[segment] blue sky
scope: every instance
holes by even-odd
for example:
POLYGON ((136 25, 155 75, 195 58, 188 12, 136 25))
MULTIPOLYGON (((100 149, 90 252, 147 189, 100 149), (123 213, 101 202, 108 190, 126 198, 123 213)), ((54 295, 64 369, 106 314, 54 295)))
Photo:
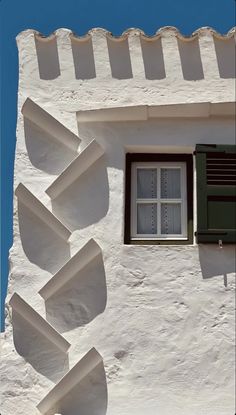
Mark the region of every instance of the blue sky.
MULTIPOLYGON (((93 27, 102 27, 118 35, 127 28, 136 27, 143 29, 147 34, 154 34, 157 29, 163 26, 176 26, 184 34, 189 34, 200 26, 210 26, 224 34, 235 25, 235 0, 151 0, 147 1, 133 0, 68 0, 64 1, 56 0, 0 0, 0 53, 1 121, 1 297, 2 303, 1 308, 3 317, 4 301, 7 289, 8 261, 8 251, 12 243, 12 200, 13 194, 12 190, 14 157, 16 134, 16 107, 18 75, 18 59, 15 38, 20 31, 29 28, 35 29, 45 34, 49 34, 56 29, 62 27, 68 28, 81 35, 93 27)), ((1 318, 1 327, 3 330, 3 318, 1 318)))

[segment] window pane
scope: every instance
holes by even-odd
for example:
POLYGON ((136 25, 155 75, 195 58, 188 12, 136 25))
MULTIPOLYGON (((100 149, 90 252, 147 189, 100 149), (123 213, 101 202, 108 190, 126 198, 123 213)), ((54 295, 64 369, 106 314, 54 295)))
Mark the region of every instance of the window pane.
POLYGON ((181 205, 179 204, 167 203, 162 203, 161 206, 161 234, 181 234, 181 205))
POLYGON ((157 170, 155 169, 143 169, 139 168, 141 169, 137 169, 137 198, 156 198, 157 196, 157 170))
POLYGON ((157 232, 157 204, 146 203, 144 204, 137 204, 137 234, 156 234, 157 232))
POLYGON ((174 168, 172 169, 168 168, 162 168, 161 171, 161 198, 167 198, 165 199, 176 198, 181 198, 181 190, 180 169, 176 169, 174 168))

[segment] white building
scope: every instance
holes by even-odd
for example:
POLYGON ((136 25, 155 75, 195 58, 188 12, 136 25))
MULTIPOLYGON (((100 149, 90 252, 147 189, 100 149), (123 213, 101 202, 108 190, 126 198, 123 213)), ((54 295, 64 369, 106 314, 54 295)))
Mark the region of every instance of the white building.
POLYGON ((1 385, 2 393, 1 415, 196 415, 232 415, 234 411, 234 333, 235 201, 235 170, 236 162, 234 113, 235 89, 235 30, 223 36, 208 28, 199 29, 189 38, 185 38, 174 28, 162 28, 154 37, 148 37, 140 30, 132 29, 117 38, 102 29, 94 29, 83 37, 77 37, 68 30, 60 29, 47 38, 31 30, 20 33, 17 39, 19 51, 19 82, 17 138, 15 169, 14 242, 10 255, 10 277, 7 309, 6 332, 2 336, 1 385))

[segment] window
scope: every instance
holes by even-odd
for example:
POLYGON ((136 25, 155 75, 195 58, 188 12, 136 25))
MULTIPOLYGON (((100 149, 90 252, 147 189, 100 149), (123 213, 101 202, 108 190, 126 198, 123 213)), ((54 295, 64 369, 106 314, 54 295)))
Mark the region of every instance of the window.
POLYGON ((197 194, 197 243, 203 243, 216 242, 221 241, 225 243, 236 243, 236 145, 206 145, 198 144, 196 148, 197 194))
POLYGON ((126 155, 126 199, 125 222, 125 243, 136 243, 169 244, 177 243, 181 244, 192 243, 193 193, 193 177, 192 156, 181 154, 134 154, 126 155))

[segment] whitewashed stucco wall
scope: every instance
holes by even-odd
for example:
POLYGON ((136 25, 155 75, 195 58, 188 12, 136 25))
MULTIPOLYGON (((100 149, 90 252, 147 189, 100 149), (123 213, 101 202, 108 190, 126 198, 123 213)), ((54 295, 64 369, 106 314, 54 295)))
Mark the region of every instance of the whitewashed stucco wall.
POLYGON ((61 28, 52 39, 35 38, 34 31, 26 31, 18 36, 20 78, 19 76, 17 140, 15 166, 15 188, 21 182, 59 218, 73 232, 68 242, 63 241, 21 203, 14 202, 14 242, 10 255, 10 276, 7 312, 6 332, 2 337, 1 385, 2 393, 2 415, 40 414, 36 406, 58 380, 94 346, 103 358, 106 376, 101 371, 78 385, 62 403, 60 413, 64 415, 157 415, 214 415, 232 415, 234 406, 234 291, 235 247, 231 245, 220 248, 216 245, 165 246, 135 246, 123 244, 124 220, 124 187, 125 153, 129 151, 157 152, 164 151, 192 153, 197 143, 234 144, 234 121, 232 117, 160 119, 134 122, 101 122, 76 124, 76 112, 87 109, 121 106, 205 102, 230 102, 234 100, 234 82, 229 61, 222 66, 216 58, 216 51, 231 58, 233 37, 229 36, 223 40, 213 36, 210 30, 200 30, 193 44, 185 40, 172 29, 163 30, 161 35, 165 78, 153 57, 156 52, 161 56, 160 45, 141 36, 139 31, 132 31, 127 34, 130 55, 127 55, 127 45, 121 42, 113 51, 114 39, 101 29, 92 31, 87 40, 69 39, 70 31, 61 28), (28 96, 81 138, 81 150, 94 138, 104 149, 106 153, 57 198, 51 201, 45 191, 67 164, 76 157, 76 152, 70 151, 46 134, 23 117, 21 109, 28 96), (44 302, 38 292, 52 277, 90 238, 95 238, 103 253, 83 271, 48 301, 44 302), (15 291, 72 344, 67 357, 50 345, 15 313, 12 325, 9 300, 15 291), (203 79, 189 80, 183 79, 194 71, 194 78, 199 77, 199 55, 203 71, 203 79), (91 38, 93 43, 95 71, 91 62, 91 38), (185 53, 193 55, 188 66, 185 53), (150 42, 142 50, 140 42, 150 42), (129 76, 129 79, 115 79, 114 74, 119 77, 129 76), (145 79, 149 77, 163 76, 163 79, 145 79), (89 74, 90 79, 75 79, 89 74), (90 395, 92 404, 85 403, 90 395))

